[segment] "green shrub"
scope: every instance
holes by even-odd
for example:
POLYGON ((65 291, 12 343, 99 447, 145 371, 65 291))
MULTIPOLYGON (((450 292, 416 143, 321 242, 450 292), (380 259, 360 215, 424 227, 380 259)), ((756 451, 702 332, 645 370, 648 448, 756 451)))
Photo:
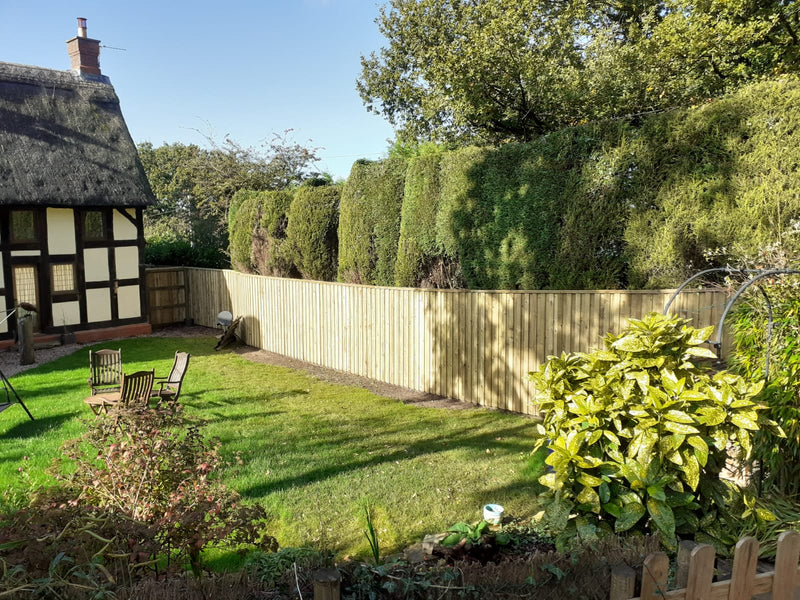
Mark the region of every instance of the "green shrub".
POLYGON ((309 279, 331 281, 336 278, 338 243, 337 233, 339 218, 339 210, 340 188, 336 186, 301 186, 295 193, 290 209, 286 233, 287 252, 303 277, 309 279))
POLYGON ((229 215, 229 250, 232 268, 242 272, 252 273, 254 269, 252 254, 253 235, 257 224, 260 211, 261 192, 246 190, 240 190, 235 193, 231 203, 231 211, 229 215))
POLYGON ((778 427, 761 414, 762 408, 754 399, 762 387, 726 371, 713 375, 695 361, 700 357, 715 357, 711 351, 700 346, 709 337, 713 328, 693 329, 682 319, 653 313, 641 320, 632 320, 620 335, 606 334, 603 350, 551 358, 531 377, 537 388, 537 401, 545 415, 538 444, 552 451, 546 461, 554 470, 540 478, 550 500, 549 513, 564 540, 576 535, 587 540, 601 533, 648 529, 659 534, 667 548, 676 549, 676 534, 695 534, 701 530, 710 537, 720 537, 718 513, 725 508, 724 487, 718 476, 726 462, 728 443, 737 444, 745 455, 751 454, 753 433, 763 426, 778 427))
POLYGON ((430 154, 410 159, 406 174, 400 225, 400 232, 395 270, 395 285, 402 287, 417 287, 427 274, 427 265, 434 258, 442 254, 436 239, 436 223, 440 194, 439 177, 441 154, 430 154))
POLYGON ((765 359, 769 358, 769 378, 758 400, 768 407, 766 414, 781 425, 785 438, 767 430, 757 432, 754 438, 753 458, 767 487, 775 489, 782 494, 792 496, 800 493, 800 388, 800 284, 796 275, 785 279, 778 278, 765 288, 772 304, 773 320, 770 347, 766 347, 768 320, 767 310, 762 296, 754 290, 751 294, 746 294, 734 310, 733 326, 735 349, 731 357, 732 368, 747 378, 757 380, 765 378, 765 359))
POLYGON ((260 198, 260 206, 261 214, 253 236, 251 252, 255 271, 262 275, 285 277, 295 277, 299 276, 297 269, 292 261, 292 257, 287 245, 287 236, 288 216, 294 194, 288 190, 273 191, 262 192, 260 198))
POLYGON ((701 106, 631 119, 587 124, 558 131, 528 143, 510 143, 497 148, 470 148, 410 157, 406 197, 402 199, 402 183, 392 159, 378 163, 357 163, 345 188, 342 207, 340 280, 391 284, 375 266, 381 260, 391 265, 390 253, 398 253, 397 283, 417 283, 427 278, 425 265, 429 252, 454 260, 470 289, 540 289, 647 288, 676 286, 699 269, 724 264, 704 251, 735 243, 751 252, 782 235, 800 215, 800 78, 789 77, 758 83, 701 106), (380 206, 388 222, 399 222, 400 197, 404 204, 402 246, 398 246, 397 227, 386 238, 375 234, 373 207, 380 206), (391 207, 376 198, 394 198, 391 207), (435 220, 435 239, 429 226, 435 220), (376 190, 393 190, 382 196, 376 190))
POLYGON ((228 258, 216 247, 212 246, 194 245, 188 240, 177 237, 155 237, 147 239, 145 249, 145 263, 149 265, 162 266, 190 266, 204 268, 228 268, 229 264, 228 258))
POLYGON ((400 219, 407 161, 399 158, 390 158, 381 162, 359 161, 354 164, 349 177, 342 190, 339 235, 339 253, 338 276, 340 281, 380 285, 394 285, 395 268, 400 230, 400 219))

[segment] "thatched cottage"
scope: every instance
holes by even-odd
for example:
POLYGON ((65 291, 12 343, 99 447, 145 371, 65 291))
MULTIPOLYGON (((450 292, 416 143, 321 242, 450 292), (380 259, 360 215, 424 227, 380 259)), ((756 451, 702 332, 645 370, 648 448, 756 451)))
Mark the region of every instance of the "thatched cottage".
MULTIPOLYGON (((64 71, 0 62, 0 314, 24 302, 37 306, 36 330, 51 334, 74 333, 79 342, 148 332, 143 257, 143 208, 155 200, 122 115, 119 100, 108 78, 102 75, 99 65, 99 41, 86 37, 86 19, 79 19, 79 35, 67 42, 73 70, 64 71)), ((0 346, 13 338, 16 326, 13 318, 0 326, 0 346)))

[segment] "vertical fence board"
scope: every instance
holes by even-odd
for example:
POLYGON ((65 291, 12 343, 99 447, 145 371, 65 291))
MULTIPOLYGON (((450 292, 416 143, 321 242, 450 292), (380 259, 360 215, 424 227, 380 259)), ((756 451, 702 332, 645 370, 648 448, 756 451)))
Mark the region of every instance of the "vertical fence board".
MULTIPOLYGON (((381 288, 366 286, 263 277, 209 269, 182 268, 147 270, 152 324, 176 313, 163 305, 176 299, 185 301, 183 318, 191 318, 198 324, 214 328, 218 311, 229 310, 243 318, 245 342, 273 352, 401 386, 495 407, 536 414, 535 389, 525 378, 551 355, 566 351, 585 351, 601 346, 604 332, 619 331, 630 317, 639 318, 652 311, 661 312, 671 292, 667 290, 641 291, 537 291, 515 292, 381 288)), ((675 313, 690 317, 698 327, 716 324, 725 302, 724 293, 687 289, 674 302, 675 313)))

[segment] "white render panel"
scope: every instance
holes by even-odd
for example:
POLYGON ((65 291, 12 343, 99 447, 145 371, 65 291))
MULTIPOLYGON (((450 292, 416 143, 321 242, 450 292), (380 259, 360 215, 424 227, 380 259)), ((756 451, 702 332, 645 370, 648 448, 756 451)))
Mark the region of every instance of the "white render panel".
POLYGON ((137 246, 126 246, 115 249, 116 263, 116 279, 139 279, 139 250, 137 246))
POLYGON ((109 279, 108 254, 109 250, 105 248, 84 249, 84 269, 85 281, 89 282, 108 281, 109 279))
POLYGON ((64 209, 48 208, 46 212, 47 216, 47 226, 48 248, 50 254, 75 254, 76 251, 75 228, 74 218, 72 209, 64 209))
MULTIPOLYGON (((4 297, 0 296, 0 310, 5 315, 6 306, 4 297)), ((0 333, 4 333, 8 332, 8 322, 7 320, 0 325, 0 333)), ((14 318, 13 316, 10 318, 14 318)))
POLYGON ((139 288, 138 284, 133 286, 122 286, 118 288, 117 298, 118 300, 118 315, 120 319, 139 317, 141 316, 141 309, 139 288))
POLYGON ((11 251, 11 257, 34 256, 40 256, 42 251, 36 250, 18 250, 16 251, 11 251))
POLYGON ((86 295, 88 322, 94 322, 107 321, 111 320, 111 307, 110 290, 105 287, 100 289, 86 289, 86 295))
POLYGON ((4 278, 3 259, 2 254, 0 254, 0 288, 6 287, 5 286, 4 278))
POLYGON ((52 308, 53 325, 57 327, 62 326, 78 324, 80 323, 80 306, 78 301, 71 301, 69 302, 65 302, 53 303, 52 308))
MULTIPOLYGON (((116 210, 113 211, 113 236, 115 240, 133 240, 137 239, 137 227, 116 210)), ((136 218, 135 210, 131 209, 124 209, 132 218, 136 218)))

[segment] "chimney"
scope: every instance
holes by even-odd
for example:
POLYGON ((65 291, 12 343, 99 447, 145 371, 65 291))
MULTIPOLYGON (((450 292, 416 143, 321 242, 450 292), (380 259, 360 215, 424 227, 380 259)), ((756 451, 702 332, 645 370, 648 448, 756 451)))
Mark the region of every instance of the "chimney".
POLYGON ((99 49, 100 41, 88 38, 87 33, 86 18, 78 17, 78 36, 67 41, 68 51, 71 61, 71 66, 72 70, 84 75, 101 75, 99 63, 99 49))

